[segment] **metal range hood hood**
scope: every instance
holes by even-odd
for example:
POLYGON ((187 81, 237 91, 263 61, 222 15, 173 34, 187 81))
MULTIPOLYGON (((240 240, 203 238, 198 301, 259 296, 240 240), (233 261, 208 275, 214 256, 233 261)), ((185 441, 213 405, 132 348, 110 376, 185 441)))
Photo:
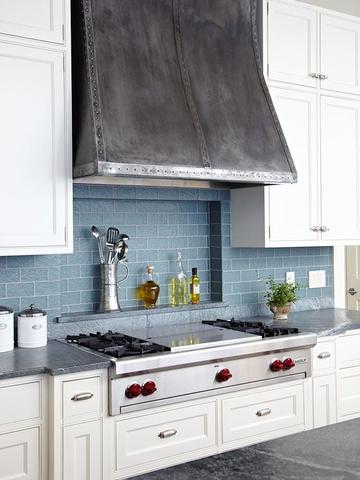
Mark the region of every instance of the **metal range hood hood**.
POLYGON ((291 183, 296 181, 296 171, 263 76, 258 41, 257 26, 260 13, 256 11, 256 0, 73 0, 73 117, 74 139, 74 177, 83 182, 110 183, 144 183, 156 180, 208 183, 214 182, 268 184, 291 183))

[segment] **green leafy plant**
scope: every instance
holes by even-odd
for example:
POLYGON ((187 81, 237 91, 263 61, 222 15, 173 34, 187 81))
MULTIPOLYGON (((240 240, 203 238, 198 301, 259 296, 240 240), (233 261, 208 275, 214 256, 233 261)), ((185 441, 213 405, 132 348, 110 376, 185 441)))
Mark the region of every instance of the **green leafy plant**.
POLYGON ((276 282, 273 277, 269 277, 266 281, 267 286, 268 284, 268 289, 265 295, 267 301, 266 303, 269 307, 269 305, 273 304, 277 306, 283 306, 289 303, 295 303, 297 299, 296 293, 300 286, 299 284, 295 283, 288 283, 276 282))

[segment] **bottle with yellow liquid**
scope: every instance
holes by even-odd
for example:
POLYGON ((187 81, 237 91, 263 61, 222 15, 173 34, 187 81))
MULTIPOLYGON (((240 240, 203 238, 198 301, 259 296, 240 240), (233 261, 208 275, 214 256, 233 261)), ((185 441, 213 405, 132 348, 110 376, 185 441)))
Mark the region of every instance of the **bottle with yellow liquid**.
POLYGON ((145 276, 144 281, 137 289, 137 298, 143 301, 145 308, 156 308, 156 303, 158 299, 160 291, 160 286, 155 282, 154 268, 151 264, 147 266, 147 271, 145 276))
POLYGON ((193 304, 199 304, 200 302, 200 277, 199 279, 197 268, 192 268, 192 275, 190 279, 189 286, 190 284, 190 303, 193 304))
POLYGON ((170 279, 169 286, 169 302, 171 306, 175 306, 184 305, 188 303, 188 284, 187 277, 184 271, 182 263, 182 259, 181 252, 177 252, 177 262, 176 275, 170 279))

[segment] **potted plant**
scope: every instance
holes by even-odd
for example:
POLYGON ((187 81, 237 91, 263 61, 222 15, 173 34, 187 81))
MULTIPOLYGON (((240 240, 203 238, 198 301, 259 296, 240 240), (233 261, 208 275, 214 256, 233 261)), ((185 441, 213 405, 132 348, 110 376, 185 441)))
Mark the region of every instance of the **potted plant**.
POLYGON ((292 304, 296 302, 297 298, 296 293, 299 288, 299 284, 295 283, 289 283, 277 282, 270 276, 266 282, 268 289, 265 295, 267 301, 266 303, 269 307, 273 315, 274 320, 286 320, 291 309, 292 304))

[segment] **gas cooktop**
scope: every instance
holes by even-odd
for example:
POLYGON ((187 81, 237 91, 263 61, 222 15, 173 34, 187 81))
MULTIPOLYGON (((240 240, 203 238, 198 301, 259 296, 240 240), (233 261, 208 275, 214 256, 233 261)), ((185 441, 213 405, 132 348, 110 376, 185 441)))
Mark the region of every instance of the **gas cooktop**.
POLYGON ((275 325, 268 325, 262 322, 236 320, 233 318, 229 320, 218 319, 214 321, 204 321, 201 323, 208 325, 214 326, 250 334, 259 335, 263 338, 268 338, 288 335, 292 335, 301 333, 298 328, 292 328, 275 325))

